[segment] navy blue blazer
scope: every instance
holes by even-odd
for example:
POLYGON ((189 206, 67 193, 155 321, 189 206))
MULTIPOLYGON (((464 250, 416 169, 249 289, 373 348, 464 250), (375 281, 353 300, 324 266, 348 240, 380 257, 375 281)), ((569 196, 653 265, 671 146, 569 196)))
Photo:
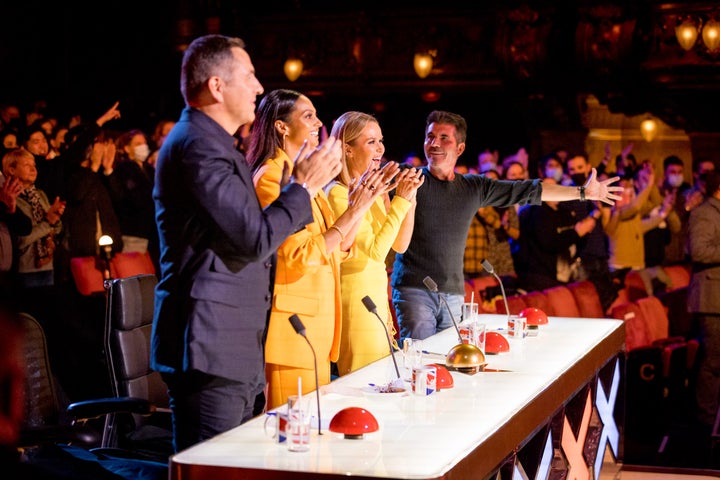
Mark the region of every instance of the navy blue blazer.
POLYGON ((313 221, 309 195, 303 187, 293 183, 286 186, 277 200, 263 210, 257 199, 250 170, 242 154, 234 148, 234 138, 205 113, 186 107, 159 152, 153 193, 159 237, 161 271, 155 297, 155 313, 151 342, 151 365, 156 371, 173 373, 195 369, 213 375, 258 385, 264 384, 264 342, 271 299, 271 274, 276 249, 287 237, 313 221))

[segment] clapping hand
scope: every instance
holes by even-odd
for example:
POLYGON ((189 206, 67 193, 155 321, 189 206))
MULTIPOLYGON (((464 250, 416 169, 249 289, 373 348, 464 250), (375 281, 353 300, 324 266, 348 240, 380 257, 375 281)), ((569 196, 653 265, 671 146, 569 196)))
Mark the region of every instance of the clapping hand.
POLYGON ((23 190, 24 188, 19 179, 11 175, 7 177, 5 181, 0 188, 0 202, 4 203, 7 207, 7 213, 13 214, 16 209, 16 200, 18 196, 23 190))
POLYGON ((66 203, 65 201, 61 201, 59 197, 56 197, 54 203, 50 207, 46 213, 46 219, 50 225, 54 225, 58 223, 65 210, 66 203))
POLYGON ((395 194, 413 203, 416 197, 417 190, 424 182, 425 177, 422 174, 422 170, 415 168, 406 168, 398 175, 396 185, 397 185, 395 194))

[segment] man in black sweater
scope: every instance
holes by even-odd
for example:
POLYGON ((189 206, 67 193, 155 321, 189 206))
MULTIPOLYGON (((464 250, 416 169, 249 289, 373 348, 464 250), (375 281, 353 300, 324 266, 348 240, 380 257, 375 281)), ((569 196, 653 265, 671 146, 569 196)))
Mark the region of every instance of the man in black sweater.
POLYGON ((401 339, 407 338, 424 339, 452 325, 452 319, 440 300, 439 295, 444 297, 454 317, 458 319, 464 298, 463 252, 471 220, 478 208, 485 206, 505 207, 516 204, 538 204, 542 201, 598 200, 611 204, 620 197, 616 194, 622 187, 610 186, 618 177, 598 182, 594 169, 584 186, 542 185, 539 179, 511 181, 495 180, 474 174, 455 174, 455 165, 465 149, 467 126, 465 119, 458 114, 442 111, 432 111, 426 121, 424 150, 428 165, 422 169, 426 183, 418 190, 414 231, 410 245, 405 253, 396 255, 391 279, 393 304, 397 313, 401 339), (438 284, 438 293, 429 292, 422 281, 428 275, 438 284))

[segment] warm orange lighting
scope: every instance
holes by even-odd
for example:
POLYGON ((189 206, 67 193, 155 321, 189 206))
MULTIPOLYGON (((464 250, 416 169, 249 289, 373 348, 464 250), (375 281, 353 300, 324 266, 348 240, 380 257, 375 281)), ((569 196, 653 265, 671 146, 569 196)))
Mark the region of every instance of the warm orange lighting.
POLYGON ((720 22, 713 19, 708 21, 705 25, 702 30, 702 38, 705 45, 710 52, 717 50, 720 45, 720 22))
POLYGON ((430 73, 432 69, 433 65, 433 57, 428 53, 415 53, 413 64, 415 71, 419 78, 423 79, 427 77, 430 73))
POLYGON ((640 125, 640 130, 642 138, 647 142, 651 142, 657 135, 658 127, 657 123, 653 118, 649 118, 642 121, 640 125))
POLYGON ((683 22, 676 26, 675 31, 678 43, 684 50, 689 51, 695 45, 698 35, 698 29, 696 23, 692 18, 688 17, 683 22))
POLYGON ((284 64, 284 72, 287 78, 292 82, 293 82, 299 78, 303 71, 303 63, 300 59, 296 58, 288 58, 284 64))

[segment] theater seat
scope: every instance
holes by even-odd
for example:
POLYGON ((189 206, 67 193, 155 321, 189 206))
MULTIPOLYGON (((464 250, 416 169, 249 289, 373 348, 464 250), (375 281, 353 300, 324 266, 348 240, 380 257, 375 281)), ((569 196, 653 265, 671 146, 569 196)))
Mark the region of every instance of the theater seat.
MULTIPOLYGON (((512 295, 514 296, 507 297, 509 312, 512 315, 517 315, 527 306, 524 300, 522 295, 512 295)), ((496 301, 497 314, 506 314, 508 313, 505 308, 504 300, 496 301)))
POLYGON ((540 309, 544 312, 549 316, 554 316, 555 314, 553 309, 549 302, 548 298, 543 291, 534 291, 526 293, 522 296, 525 303, 527 307, 532 307, 540 309))
POLYGON ((651 342, 662 339, 667 338, 669 334, 669 323, 665 306, 660 301, 657 297, 653 296, 643 298, 639 298, 636 302, 642 313, 647 326, 651 342))
POLYGON ((645 283, 640 272, 636 270, 631 270, 624 276, 624 283, 630 302, 640 298, 647 297, 649 293, 645 283))
POLYGON ((651 336, 641 310, 637 304, 633 302, 629 302, 613 307, 611 314, 612 318, 623 320, 625 325, 626 339, 626 351, 630 351, 634 349, 648 346, 652 344, 651 336))
POLYGON ((555 316, 564 317, 580 317, 580 311, 573 295, 569 289, 563 285, 554 287, 543 290, 553 311, 555 316))
POLYGON ((580 316, 586 318, 601 318, 605 317, 599 295, 594 284, 587 280, 584 281, 574 282, 567 285, 568 289, 571 291, 580 311, 580 316))
POLYGON ((691 275, 690 274, 690 268, 686 265, 670 265, 663 268, 665 272, 670 278, 672 283, 671 286, 671 290, 674 290, 687 287, 689 284, 691 275))

